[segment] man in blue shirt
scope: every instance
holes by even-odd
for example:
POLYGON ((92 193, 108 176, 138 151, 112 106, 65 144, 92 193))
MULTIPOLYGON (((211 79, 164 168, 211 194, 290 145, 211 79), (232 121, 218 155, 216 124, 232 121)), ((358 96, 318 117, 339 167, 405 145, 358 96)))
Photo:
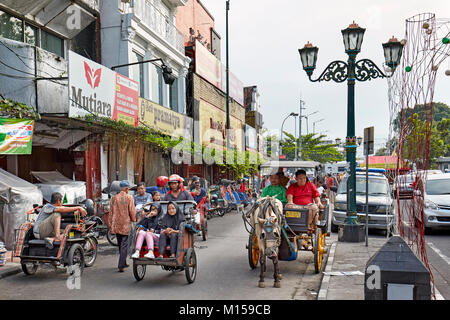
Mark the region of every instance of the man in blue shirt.
POLYGON ((207 194, 206 190, 205 189, 201 187, 199 179, 194 182, 194 190, 193 188, 192 192, 195 192, 194 199, 197 203, 198 204, 207 194))
POLYGON ((163 199, 165 195, 169 192, 169 188, 166 186, 168 182, 168 177, 166 176, 159 176, 156 181, 157 186, 148 187, 146 188, 146 192, 150 194, 153 194, 154 191, 158 191, 160 193, 161 199, 163 199))
POLYGON ((134 202, 136 209, 137 216, 139 217, 143 211, 143 205, 145 205, 145 204, 153 201, 151 194, 147 193, 146 192, 145 184, 146 183, 143 182, 139 183, 137 189, 137 193, 134 197, 134 202))

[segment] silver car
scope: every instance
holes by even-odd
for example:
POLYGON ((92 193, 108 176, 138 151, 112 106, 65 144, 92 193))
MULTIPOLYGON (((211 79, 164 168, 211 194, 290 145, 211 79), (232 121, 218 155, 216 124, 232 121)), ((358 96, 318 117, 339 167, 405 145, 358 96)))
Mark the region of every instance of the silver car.
POLYGON ((426 179, 423 197, 424 222, 425 232, 428 233, 433 229, 437 229, 450 228, 450 173, 442 173, 440 174, 429 174, 426 179))
MULTIPOLYGON (((368 217, 369 229, 378 229, 392 232, 394 223, 394 203, 392 198, 388 180, 383 174, 377 173, 369 173, 368 177, 369 181, 368 186, 369 190, 368 205, 369 212, 368 217)), ((331 232, 338 232, 338 225, 343 225, 347 212, 347 183, 348 175, 345 175, 337 190, 337 194, 335 198, 331 224, 331 232)), ((358 219, 361 223, 365 223, 366 209, 366 178, 365 173, 356 173, 356 208, 358 219)))

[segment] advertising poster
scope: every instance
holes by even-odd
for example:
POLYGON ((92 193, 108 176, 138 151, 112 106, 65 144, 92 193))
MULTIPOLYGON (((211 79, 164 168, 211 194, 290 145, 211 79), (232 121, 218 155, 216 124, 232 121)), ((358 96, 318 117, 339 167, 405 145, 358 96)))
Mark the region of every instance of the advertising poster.
POLYGON ((118 73, 116 73, 115 101, 113 114, 112 119, 124 122, 135 127, 139 126, 138 125, 139 95, 139 83, 124 76, 118 73))
POLYGON ((115 101, 115 87, 116 79, 115 72, 101 65, 71 51, 69 51, 69 117, 75 118, 93 114, 103 117, 112 118, 115 101))
POLYGON ((0 154, 11 154, 20 155, 31 154, 32 146, 32 140, 34 125, 34 120, 20 119, 0 118, 0 154))

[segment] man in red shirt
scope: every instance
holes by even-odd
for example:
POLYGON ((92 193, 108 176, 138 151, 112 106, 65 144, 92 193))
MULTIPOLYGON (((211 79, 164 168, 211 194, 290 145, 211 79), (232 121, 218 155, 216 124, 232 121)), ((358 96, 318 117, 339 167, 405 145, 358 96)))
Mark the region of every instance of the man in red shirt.
POLYGON ((297 183, 290 185, 286 193, 287 198, 288 202, 286 207, 292 207, 296 205, 308 206, 309 212, 309 226, 311 227, 313 216, 316 226, 318 223, 318 208, 324 208, 320 200, 320 194, 314 184, 308 181, 305 170, 299 169, 296 173, 296 179, 297 183))

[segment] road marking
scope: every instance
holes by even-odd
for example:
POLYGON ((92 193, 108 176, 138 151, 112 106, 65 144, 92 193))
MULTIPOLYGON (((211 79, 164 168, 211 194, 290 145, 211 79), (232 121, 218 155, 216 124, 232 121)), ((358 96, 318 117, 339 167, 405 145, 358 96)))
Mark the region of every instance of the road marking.
MULTIPOLYGON (((433 243, 429 242, 427 242, 427 245, 437 254, 448 264, 450 265, 450 258, 449 258, 443 254, 442 253, 433 243)), ((443 297, 435 286, 436 296, 436 300, 445 300, 445 298, 443 297)))
POLYGON ((427 242, 427 245, 441 257, 446 263, 450 265, 450 258, 449 258, 443 254, 441 253, 440 249, 437 248, 433 243, 429 242, 427 242))

